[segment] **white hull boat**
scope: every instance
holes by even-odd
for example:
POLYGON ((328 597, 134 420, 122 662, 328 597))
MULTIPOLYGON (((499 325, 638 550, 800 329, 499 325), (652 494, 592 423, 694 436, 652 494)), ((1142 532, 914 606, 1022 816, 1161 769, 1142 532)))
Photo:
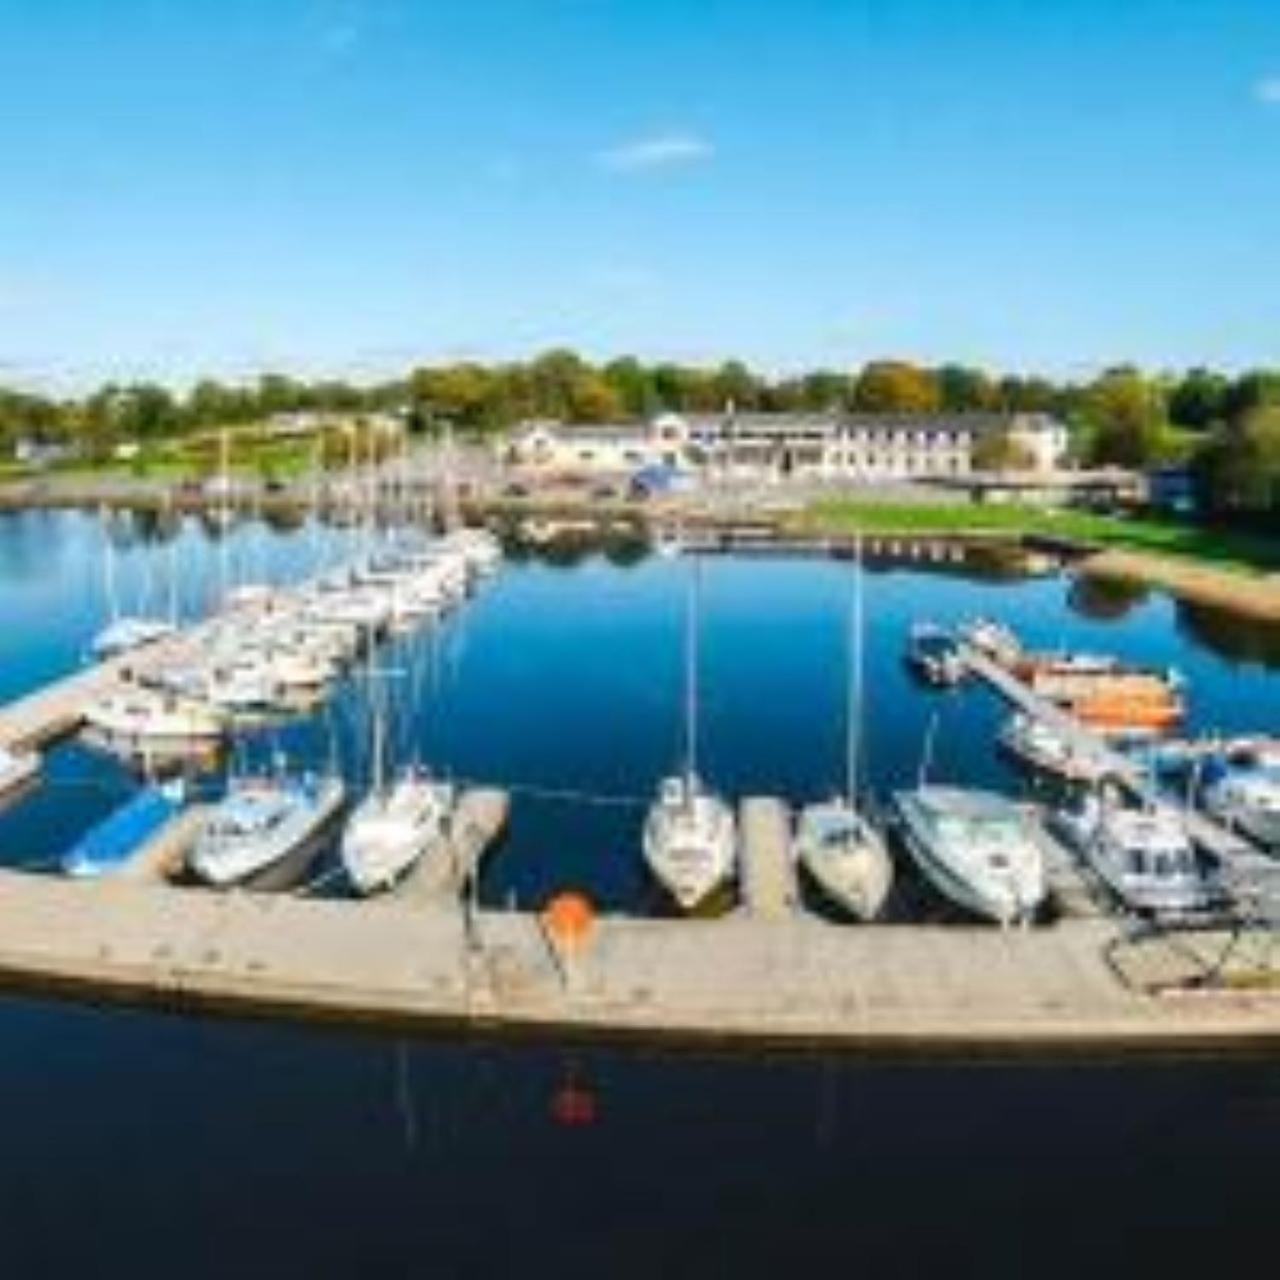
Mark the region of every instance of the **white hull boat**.
POLYGON ((1043 845, 1035 821, 1009 799, 992 792, 933 786, 923 786, 895 794, 894 801, 906 849, 928 879, 940 893, 965 910, 1003 925, 1030 922, 1046 894, 1043 845))
POLYGON ((366 797, 350 816, 341 844, 341 860, 352 888, 362 896, 389 889, 407 874, 420 859, 434 849, 438 852, 448 835, 455 793, 450 785, 410 771, 366 797))
POLYGON ((1157 805, 1146 808, 1130 808, 1094 791, 1072 806, 1055 809, 1049 819, 1051 829, 1075 852, 1119 901, 1132 910, 1160 915, 1182 915, 1209 907, 1216 896, 1200 870, 1192 841, 1179 814, 1169 806, 1157 805))
POLYGON ((643 842, 645 860, 657 880, 684 911, 694 911, 736 874, 738 832, 731 808, 721 799, 705 790, 695 776, 665 778, 645 824, 643 842))
POLYGON ((227 795, 214 809, 196 841, 189 859, 190 870, 204 883, 219 888, 242 886, 265 889, 285 888, 296 881, 317 852, 344 801, 344 785, 336 778, 236 779, 230 784, 227 795))
POLYGON ((97 660, 108 660, 136 650, 175 635, 175 629, 170 623, 157 619, 126 617, 115 620, 96 635, 92 643, 92 653, 97 660))
POLYGON ((171 695, 143 689, 137 689, 104 696, 86 706, 84 717, 88 726, 109 737, 139 741, 191 741, 221 739, 226 727, 224 718, 209 707, 171 695))
POLYGON ((892 862, 883 838, 865 817, 843 797, 824 804, 806 806, 801 812, 794 839, 794 852, 797 860, 828 900, 861 921, 873 921, 881 912, 893 882, 892 862))
POLYGON ((0 747, 0 800, 10 797, 37 779, 41 770, 41 760, 39 754, 33 751, 0 747))

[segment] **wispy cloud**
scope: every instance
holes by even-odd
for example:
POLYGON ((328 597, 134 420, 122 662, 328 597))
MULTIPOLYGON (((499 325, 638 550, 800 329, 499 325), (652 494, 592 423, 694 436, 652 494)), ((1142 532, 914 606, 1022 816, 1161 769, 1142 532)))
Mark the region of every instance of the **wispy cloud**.
POLYGON ((1280 74, 1263 77, 1255 84, 1254 91, 1255 98, 1264 105, 1273 106, 1280 106, 1280 74))
POLYGON ((710 142, 697 134, 682 131, 657 134, 633 140, 597 153, 596 160, 601 167, 614 172, 633 173, 688 166, 709 160, 714 154, 714 148, 710 142))

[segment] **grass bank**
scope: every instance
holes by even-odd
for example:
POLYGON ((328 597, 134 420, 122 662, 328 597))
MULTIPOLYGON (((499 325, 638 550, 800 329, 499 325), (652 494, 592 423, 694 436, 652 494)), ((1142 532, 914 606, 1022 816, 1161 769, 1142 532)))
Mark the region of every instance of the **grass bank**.
POLYGON ((850 499, 831 499, 814 503, 791 521, 792 532, 811 534, 845 534, 859 531, 870 534, 931 535, 998 534, 1053 537, 1100 549, 1113 548, 1211 563, 1215 567, 1247 575, 1280 571, 1280 541, 1239 531, 1210 528, 1151 517, 1123 517, 1011 504, 929 504, 862 502, 850 499))

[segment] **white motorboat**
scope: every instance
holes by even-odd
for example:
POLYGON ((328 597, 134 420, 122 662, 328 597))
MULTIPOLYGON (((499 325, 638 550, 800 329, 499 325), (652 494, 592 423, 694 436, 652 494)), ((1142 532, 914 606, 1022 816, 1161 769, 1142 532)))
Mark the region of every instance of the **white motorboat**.
POLYGON ((987 791, 923 785, 912 790, 895 793, 894 802, 906 848, 929 881, 947 898, 968 911, 1004 925, 1030 922, 1047 893, 1041 836, 1034 818, 1006 797, 987 791))
POLYGON ((1175 809, 1160 803, 1135 808, 1100 790, 1094 790, 1052 811, 1049 820, 1050 828, 1084 860, 1101 882, 1128 908, 1142 912, 1177 915, 1206 908, 1216 896, 1201 870, 1185 822, 1175 809))
POLYGON ((662 780, 657 798, 649 810, 643 833, 643 853, 651 872, 683 910, 692 912, 735 875, 738 853, 737 821, 727 803, 704 788, 697 775, 698 630, 700 563, 693 559, 685 631, 685 767, 682 774, 662 780))
POLYGON ((1260 747, 1241 748, 1210 759, 1201 770, 1201 802, 1206 811, 1228 826, 1237 829, 1270 851, 1280 852, 1280 744, 1267 744, 1260 747))
POLYGON ((705 790, 695 775, 687 774, 663 779, 657 799, 648 812, 643 837, 643 852, 652 873, 684 911, 693 911, 735 875, 738 837, 736 823, 730 807, 721 799, 705 790))
POLYGON ((39 776, 41 768, 41 758, 37 752, 0 746, 0 800, 7 798, 31 783, 39 776))
POLYGON ((1109 766, 1105 756, 1099 751, 1072 739, 1042 718, 1019 712, 1010 717, 999 732, 998 743, 1006 752, 1020 763, 1042 772, 1068 781, 1090 783, 1097 782, 1107 774, 1109 766))
POLYGON ((859 768, 859 721, 862 710, 862 578, 861 543, 858 539, 849 618, 849 673, 845 711, 845 793, 827 802, 802 808, 793 840, 793 856, 829 900, 858 919, 868 922, 880 913, 892 884, 894 868, 883 836, 857 807, 859 768))
POLYGON ((128 688, 116 693, 105 694, 87 705, 84 712, 85 723, 91 728, 110 737, 137 741, 193 741, 221 739, 226 729, 225 718, 206 705, 165 692, 140 688, 128 688))
POLYGON ((393 887, 423 856, 446 840, 455 797, 452 786, 410 769, 388 784, 377 787, 353 811, 341 841, 341 859, 352 888, 362 896, 393 887))
POLYGON ((223 800, 215 806, 191 850, 189 867, 201 881, 218 888, 242 886, 264 889, 285 888, 297 881, 323 842, 344 801, 344 787, 338 778, 297 777, 233 779, 223 800))

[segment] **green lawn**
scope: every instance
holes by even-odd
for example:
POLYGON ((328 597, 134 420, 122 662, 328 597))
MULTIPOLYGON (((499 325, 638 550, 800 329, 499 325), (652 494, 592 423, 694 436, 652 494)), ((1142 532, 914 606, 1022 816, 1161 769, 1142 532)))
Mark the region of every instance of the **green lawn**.
POLYGON ((1122 517, 1010 504, 897 504, 834 499, 814 503, 797 518, 797 528, 814 533, 862 532, 880 534, 953 534, 974 533, 1041 534, 1104 546, 1206 560, 1222 566, 1253 571, 1280 570, 1280 541, 1244 532, 1210 528, 1153 517, 1122 517))

